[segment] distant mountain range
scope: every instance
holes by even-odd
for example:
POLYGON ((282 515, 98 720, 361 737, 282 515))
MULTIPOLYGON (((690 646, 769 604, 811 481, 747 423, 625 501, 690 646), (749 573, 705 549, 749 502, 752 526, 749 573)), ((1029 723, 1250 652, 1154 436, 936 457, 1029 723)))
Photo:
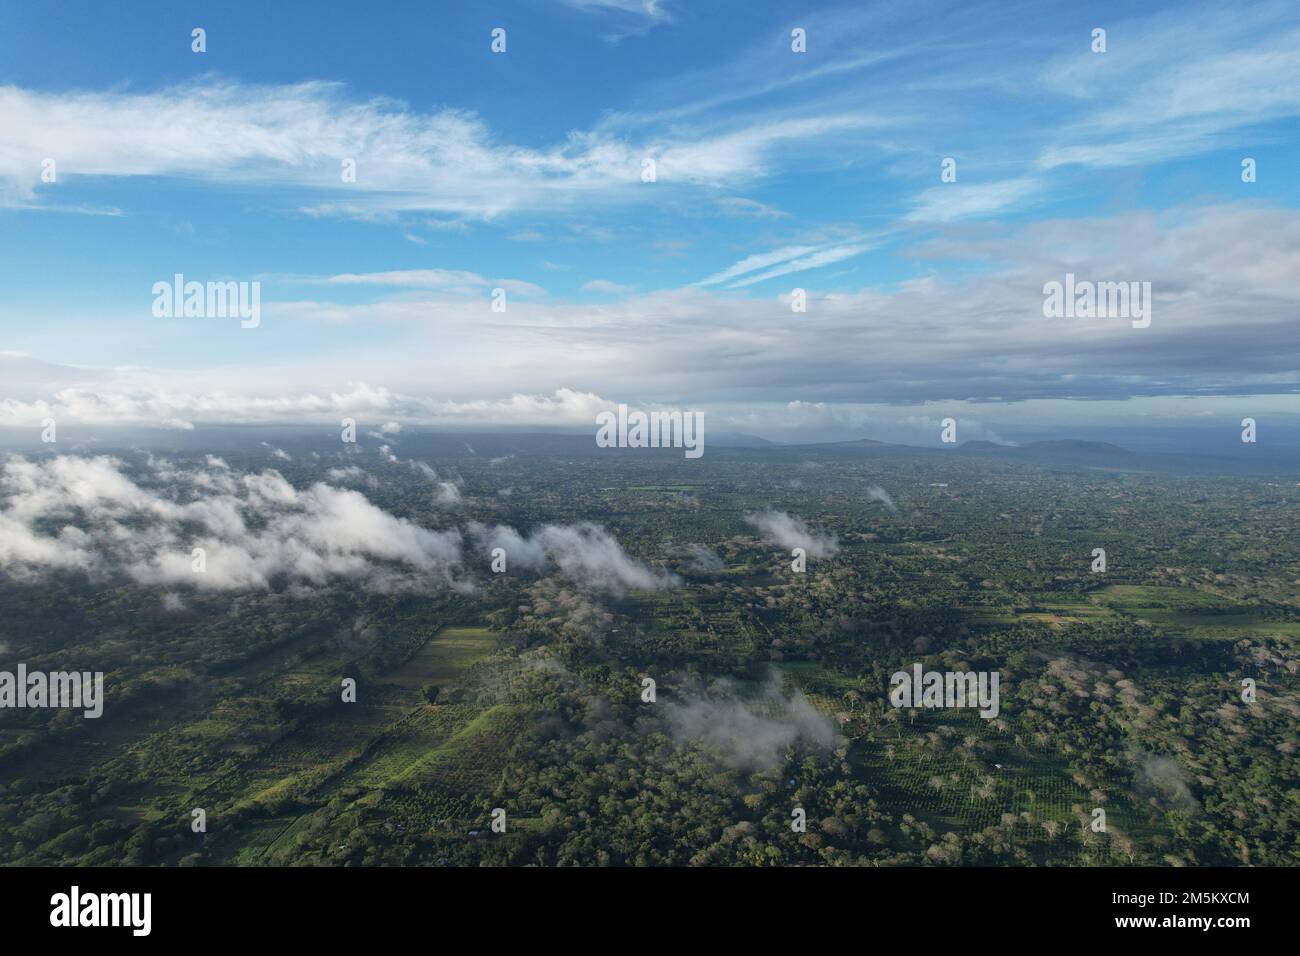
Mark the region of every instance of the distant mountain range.
POLYGON ((1071 439, 1040 440, 1019 444, 1006 444, 983 440, 974 440, 942 448, 885 443, 869 439, 799 445, 772 446, 784 450, 809 454, 826 453, 957 455, 967 459, 1000 459, 1021 461, 1048 467, 1084 468, 1136 472, 1293 475, 1300 469, 1300 449, 1286 446, 1262 447, 1244 444, 1238 453, 1141 452, 1108 442, 1071 439))
MULTIPOLYGON (((802 443, 778 443, 745 432, 705 432, 705 454, 819 457, 826 456, 955 456, 963 460, 1008 460, 1046 467, 1079 468, 1137 472, 1280 475, 1293 478, 1300 473, 1300 448, 1290 442, 1225 447, 1211 451, 1138 451, 1102 440, 1052 439, 1009 444, 976 439, 948 446, 916 446, 868 439, 802 443)), ((279 426, 201 426, 191 431, 162 431, 157 429, 61 431, 57 447, 34 443, 31 430, 0 434, 0 444, 23 453, 104 453, 134 450, 176 454, 213 454, 272 458, 272 449, 280 449, 292 456, 329 455, 339 450, 339 431, 325 426, 290 428, 279 426)), ((402 459, 555 455, 578 457, 619 451, 597 447, 591 430, 425 430, 407 427, 395 434, 384 434, 360 426, 357 437, 362 450, 376 450, 385 443, 402 459)), ((683 449, 628 449, 627 453, 681 457, 683 449)))

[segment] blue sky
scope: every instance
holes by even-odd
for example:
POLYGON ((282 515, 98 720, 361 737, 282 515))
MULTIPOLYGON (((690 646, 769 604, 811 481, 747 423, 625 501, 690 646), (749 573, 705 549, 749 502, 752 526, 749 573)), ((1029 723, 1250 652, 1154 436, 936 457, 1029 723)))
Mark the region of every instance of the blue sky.
POLYGON ((1300 244, 1295 171, 1300 94, 1300 17, 1293 4, 936 4, 922 2, 830 5, 622 0, 522 0, 516 3, 316 3, 305 16, 251 2, 5 7, 0 25, 0 424, 27 428, 47 415, 94 425, 330 420, 347 413, 426 424, 583 423, 612 401, 707 408, 730 426, 770 433, 929 435, 946 413, 985 423, 1182 421, 1296 413, 1300 244), (1070 272, 1100 281, 1151 281, 1155 300, 1152 327, 1043 319, 1041 286, 1070 272), (180 272, 189 280, 261 282, 262 322, 255 330, 221 318, 157 319, 149 289, 180 272), (507 312, 490 311, 491 289, 507 289, 507 312), (790 311, 793 288, 807 290, 807 313, 790 311), (206 29, 207 52, 191 52, 192 28, 206 29), (956 159, 956 182, 940 182, 943 158, 956 159), (1242 158, 1256 160, 1257 182, 1241 181, 1242 158), (793 29, 806 30, 807 53, 791 51, 793 29), (492 53, 490 32, 506 30, 506 52, 492 53), (1106 29, 1106 52, 1092 52, 1093 28, 1106 29), (341 179, 343 160, 356 160, 356 183, 341 179), (43 160, 55 160, 56 181, 41 182, 43 160), (642 182, 644 159, 656 162, 656 181, 642 182))

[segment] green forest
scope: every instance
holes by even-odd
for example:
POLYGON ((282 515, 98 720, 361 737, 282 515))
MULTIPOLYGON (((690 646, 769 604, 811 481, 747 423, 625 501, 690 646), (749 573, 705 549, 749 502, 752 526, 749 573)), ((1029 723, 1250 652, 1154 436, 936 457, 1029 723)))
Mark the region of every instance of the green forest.
MULTIPOLYGON (((148 581, 109 569, 0 575, 0 667, 104 672, 104 716, 63 709, 0 710, 0 860, 15 865, 1066 866, 1300 865, 1300 483, 1288 478, 1175 473, 950 453, 887 453, 855 448, 712 448, 704 459, 624 450, 586 456, 538 451, 489 459, 468 448, 432 463, 455 481, 454 507, 413 466, 373 460, 341 479, 337 451, 273 463, 292 490, 352 480, 355 493, 412 529, 455 530, 463 544, 450 580, 268 579, 263 585, 220 588, 148 581), (893 707, 890 675, 918 664, 929 671, 998 673, 1001 708, 992 720, 970 709, 893 707), (517 529, 497 571, 485 527, 517 529)), ((123 450, 120 469, 139 485, 197 500, 157 463, 123 450)), ((265 473, 266 456, 225 456, 232 475, 265 473)), ((209 469, 201 457, 168 465, 186 475, 209 469)), ((43 530, 89 521, 72 513, 43 530)))

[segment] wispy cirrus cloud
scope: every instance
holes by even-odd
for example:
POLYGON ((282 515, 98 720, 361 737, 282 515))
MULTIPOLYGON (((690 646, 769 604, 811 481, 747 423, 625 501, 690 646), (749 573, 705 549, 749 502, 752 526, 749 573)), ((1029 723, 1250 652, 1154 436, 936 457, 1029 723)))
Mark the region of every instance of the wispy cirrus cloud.
POLYGON ((559 0, 563 5, 589 12, 613 12, 634 14, 652 20, 671 20, 671 13, 668 0, 559 0))
POLYGON ((814 245, 797 245, 783 247, 769 252, 752 254, 725 269, 715 273, 696 283, 697 287, 721 284, 761 269, 766 269, 797 258, 807 256, 817 251, 819 247, 814 245))
POLYGON ((992 182, 971 184, 961 181, 928 188, 915 197, 913 209, 907 214, 906 219, 917 222, 949 222, 972 217, 987 217, 1022 205, 1025 199, 1043 190, 1044 184, 1030 176, 992 182))
POLYGON ((626 294, 634 291, 634 286, 617 283, 610 280, 600 279, 593 279, 583 284, 580 291, 602 294, 626 294))
POLYGON ((872 249, 873 244, 851 244, 831 247, 819 250, 809 255, 797 257, 756 274, 746 276, 729 284, 727 288, 739 288, 788 274, 816 269, 852 258, 872 249))
POLYGON ((48 92, 0 86, 0 201, 30 206, 41 197, 42 160, 55 158, 60 177, 165 177, 247 187, 296 187, 302 208, 317 214, 370 218, 383 213, 435 212, 482 219, 526 209, 559 209, 597 201, 632 203, 648 200, 641 177, 644 158, 656 160, 658 184, 733 188, 735 184, 763 174, 779 149, 863 126, 863 118, 848 114, 803 117, 789 122, 763 121, 739 127, 640 134, 639 141, 594 131, 573 132, 548 148, 502 142, 483 118, 465 110, 414 111, 396 100, 351 100, 342 84, 312 81, 288 85, 259 86, 209 79, 147 93, 103 92, 48 92), (355 161, 355 182, 344 181, 342 163, 355 161))
POLYGON ((605 41, 615 44, 630 36, 640 36, 658 25, 673 22, 674 17, 668 0, 558 0, 561 4, 578 11, 602 16, 611 24, 604 36, 605 41))
POLYGON ((1258 124, 1300 116, 1300 31, 1293 4, 1269 2, 1250 5, 1248 16, 1216 6, 1160 10, 1126 20, 1110 31, 1108 52, 1102 57, 1084 48, 1056 56, 1043 67, 1040 81, 1050 92, 1073 100, 1069 118, 1042 147, 1035 165, 1045 170, 1067 165, 1113 167, 1159 163, 1238 143, 1241 130, 1258 124))
POLYGON ((421 270, 401 270, 358 274, 348 273, 322 277, 295 277, 300 280, 322 282, 338 285, 380 286, 413 289, 428 289, 463 295, 480 293, 490 287, 501 287, 514 294, 538 297, 548 295, 547 290, 535 284, 523 280, 506 278, 490 279, 476 273, 460 270, 425 269, 421 270))
POLYGON ((694 284, 701 287, 721 285, 725 284, 727 288, 740 288, 783 275, 815 269, 849 259, 875 247, 875 242, 849 243, 787 246, 767 252, 750 255, 727 268, 711 275, 694 284))

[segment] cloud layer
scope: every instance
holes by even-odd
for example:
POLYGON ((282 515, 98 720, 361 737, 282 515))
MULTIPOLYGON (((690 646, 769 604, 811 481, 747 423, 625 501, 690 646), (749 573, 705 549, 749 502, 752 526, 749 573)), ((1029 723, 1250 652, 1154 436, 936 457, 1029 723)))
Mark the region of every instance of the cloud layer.
MULTIPOLYGON (((612 534, 595 524, 546 525, 528 537, 506 526, 470 525, 470 535, 479 542, 475 556, 465 554, 463 533, 457 528, 430 529, 382 510, 359 491, 318 482, 298 490, 275 470, 238 475, 221 459, 209 455, 204 466, 151 457, 136 468, 115 457, 59 455, 38 461, 12 455, 0 461, 0 571, 22 581, 58 571, 85 573, 97 581, 123 577, 148 585, 187 586, 210 591, 266 589, 275 586, 304 591, 347 582, 372 590, 473 588, 470 568, 487 569, 490 547, 506 547, 510 567, 565 577, 588 591, 621 594, 630 589, 656 589, 676 585, 676 578, 629 557, 612 534)), ((330 481, 364 483, 368 473, 356 465, 328 470, 330 481)), ((444 482, 438 488, 438 502, 451 507, 459 502, 458 492, 448 500, 444 482)))
MULTIPOLYGON (((182 427, 201 422, 336 421, 344 415, 444 424, 588 424, 612 403, 720 404, 990 402, 1145 398, 1180 395, 1293 394, 1300 389, 1300 336, 1294 335, 1294 316, 1300 312, 1300 215, 1286 209, 1225 205, 1081 220, 1054 220, 1012 227, 969 227, 935 235, 915 247, 920 261, 937 263, 934 275, 852 293, 809 293, 807 313, 792 313, 788 297, 763 298, 691 288, 627 296, 599 304, 548 298, 512 301, 507 315, 492 317, 481 297, 389 298, 357 303, 265 302, 262 330, 309 342, 322 319, 384 333, 387 345, 305 353, 290 367, 253 356, 245 367, 182 371, 73 367, 11 353, 1 356, 0 425, 37 426, 46 417, 61 422, 182 427), (1062 281, 1068 272, 1087 281, 1151 282, 1153 305, 1150 328, 1135 328, 1125 319, 1046 318, 1043 285, 1062 281), (451 356, 431 386, 426 354, 451 356), (961 262, 961 271, 938 267, 961 262)), ((170 335, 200 334, 181 323, 170 335)))
POLYGON ((317 483, 299 492, 275 470, 236 476, 218 459, 211 459, 207 469, 180 469, 157 459, 137 478, 128 477, 122 461, 108 457, 60 456, 37 462, 14 456, 4 461, 0 477, 0 566, 12 575, 32 575, 47 569, 79 570, 99 579, 120 574, 145 584, 193 586, 202 590, 265 589, 275 583, 312 588, 343 580, 382 590, 404 586, 453 584, 453 568, 460 560, 460 532, 429 530, 380 510, 358 492, 317 483), (201 570, 197 570, 195 549, 201 549, 201 570))

